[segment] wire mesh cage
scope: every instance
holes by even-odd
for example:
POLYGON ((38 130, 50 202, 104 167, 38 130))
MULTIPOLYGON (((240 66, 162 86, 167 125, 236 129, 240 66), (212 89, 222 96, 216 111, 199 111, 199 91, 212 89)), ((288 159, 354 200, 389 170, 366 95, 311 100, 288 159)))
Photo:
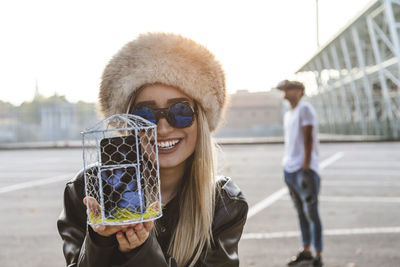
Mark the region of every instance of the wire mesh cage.
POLYGON ((138 116, 127 114, 116 114, 100 122, 93 127, 82 132, 85 189, 88 223, 92 225, 119 225, 154 220, 162 216, 160 186, 158 163, 157 134, 156 125, 138 116))

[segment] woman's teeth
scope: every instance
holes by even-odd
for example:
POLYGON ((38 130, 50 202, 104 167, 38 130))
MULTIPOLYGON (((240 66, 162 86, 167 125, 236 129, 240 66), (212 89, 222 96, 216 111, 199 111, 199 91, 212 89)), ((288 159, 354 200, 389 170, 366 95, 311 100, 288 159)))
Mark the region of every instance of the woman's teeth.
POLYGON ((175 140, 171 141, 161 141, 157 143, 158 148, 164 149, 168 149, 173 147, 180 142, 178 141, 180 140, 175 140))

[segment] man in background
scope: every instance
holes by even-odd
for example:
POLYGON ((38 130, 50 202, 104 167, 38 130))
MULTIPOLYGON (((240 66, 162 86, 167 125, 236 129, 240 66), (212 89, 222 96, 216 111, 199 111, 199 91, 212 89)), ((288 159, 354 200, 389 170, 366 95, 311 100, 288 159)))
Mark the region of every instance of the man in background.
POLYGON ((297 81, 284 80, 278 84, 277 89, 284 91, 284 98, 288 100, 291 107, 284 115, 284 129, 285 153, 283 163, 285 180, 298 215, 300 228, 302 236, 303 249, 297 255, 292 257, 291 261, 287 264, 290 266, 302 265, 308 262, 314 266, 322 266, 322 227, 318 210, 318 196, 320 185, 319 169, 318 140, 318 126, 315 111, 310 104, 301 101, 305 88, 303 84, 297 81), (315 257, 312 256, 311 249, 311 242, 314 246, 315 250, 315 257))

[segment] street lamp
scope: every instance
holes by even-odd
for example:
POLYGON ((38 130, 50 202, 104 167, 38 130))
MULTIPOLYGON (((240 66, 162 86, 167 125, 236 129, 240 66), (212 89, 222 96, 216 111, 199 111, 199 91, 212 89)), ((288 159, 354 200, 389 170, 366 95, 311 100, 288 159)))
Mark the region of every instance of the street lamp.
POLYGON ((317 48, 321 47, 320 46, 319 39, 319 15, 318 0, 316 0, 316 34, 317 48))

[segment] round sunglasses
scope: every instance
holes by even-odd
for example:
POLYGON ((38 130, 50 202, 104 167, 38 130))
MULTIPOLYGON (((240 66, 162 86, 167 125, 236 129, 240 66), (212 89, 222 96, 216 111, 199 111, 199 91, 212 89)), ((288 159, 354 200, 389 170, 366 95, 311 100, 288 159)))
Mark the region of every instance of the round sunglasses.
POLYGON ((172 127, 182 129, 180 128, 185 128, 191 126, 194 120, 194 117, 196 112, 188 102, 178 102, 166 108, 160 108, 156 109, 144 106, 135 107, 131 112, 131 114, 139 116, 153 123, 157 124, 160 118, 164 117, 172 127))

